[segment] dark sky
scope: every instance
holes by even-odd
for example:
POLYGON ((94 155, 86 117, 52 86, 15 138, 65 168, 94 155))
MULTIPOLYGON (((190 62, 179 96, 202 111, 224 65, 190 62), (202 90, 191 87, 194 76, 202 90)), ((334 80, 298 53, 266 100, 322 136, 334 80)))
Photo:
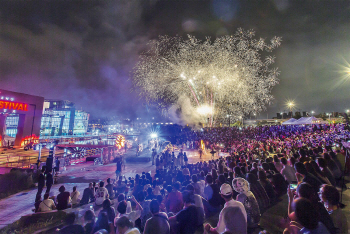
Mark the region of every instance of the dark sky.
MULTIPOLYGON (((344 70, 350 60, 350 1, 333 0, 329 1, 307 1, 269 0, 265 1, 231 0, 214 1, 184 0, 51 0, 40 1, 0 0, 0 88, 9 90, 42 96, 48 99, 66 99, 75 102, 77 107, 87 111, 96 117, 115 115, 134 117, 140 116, 150 110, 138 96, 137 91, 130 93, 131 83, 129 78, 140 53, 146 48, 146 43, 150 40, 166 34, 171 36, 192 34, 202 39, 206 36, 214 37, 234 33, 237 28, 254 29, 258 37, 270 39, 274 36, 282 36, 282 45, 274 51, 276 58, 275 66, 281 71, 280 82, 273 90, 275 101, 268 109, 269 117, 286 109, 285 104, 288 100, 295 100, 297 109, 316 112, 341 111, 350 107, 350 73, 344 70)), ((266 112, 260 115, 266 117, 266 112)))

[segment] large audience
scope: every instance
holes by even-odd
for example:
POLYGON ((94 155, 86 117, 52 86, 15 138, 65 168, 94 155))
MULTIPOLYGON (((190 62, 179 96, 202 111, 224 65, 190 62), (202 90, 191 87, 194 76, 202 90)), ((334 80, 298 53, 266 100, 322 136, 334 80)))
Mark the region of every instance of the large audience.
POLYGON ((259 231, 266 233, 259 224, 261 216, 273 206, 282 201, 283 196, 288 195, 287 225, 281 227, 284 233, 348 233, 347 221, 342 209, 339 190, 343 185, 342 177, 345 170, 345 150, 341 142, 350 140, 350 133, 344 124, 331 125, 289 126, 271 126, 240 128, 236 127, 224 128, 210 128, 197 131, 183 131, 178 137, 179 143, 184 145, 180 151, 172 152, 170 148, 154 156, 156 171, 154 175, 148 173, 136 174, 134 178, 119 176, 114 180, 109 178, 106 182, 91 183, 81 193, 74 187, 72 193, 66 192, 64 186, 60 186, 60 194, 54 200, 46 193, 42 202, 39 198, 36 204, 37 211, 42 212, 55 209, 59 210, 91 204, 84 216, 84 226, 75 224, 75 215, 69 214, 66 218, 66 225, 59 230, 60 233, 116 233, 120 234, 179 233, 189 234, 198 233, 250 233, 259 231), (211 152, 226 152, 226 156, 189 165, 185 150, 189 148, 200 150, 202 139, 206 149, 211 152))

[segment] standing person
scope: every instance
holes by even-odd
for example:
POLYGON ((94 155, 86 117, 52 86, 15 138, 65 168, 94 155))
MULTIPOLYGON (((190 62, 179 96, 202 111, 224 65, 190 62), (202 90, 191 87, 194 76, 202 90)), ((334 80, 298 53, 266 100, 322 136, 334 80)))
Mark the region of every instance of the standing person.
POLYGON ((45 177, 44 173, 45 171, 46 170, 42 169, 40 174, 38 178, 38 191, 36 197, 40 196, 41 197, 42 192, 45 185, 45 177))
POLYGON ((50 170, 47 172, 46 179, 46 186, 47 188, 45 193, 50 193, 50 190, 52 186, 54 181, 53 182, 52 170, 50 170))
POLYGON ((291 166, 288 165, 288 163, 287 159, 283 157, 282 159, 281 157, 281 161, 283 165, 283 166, 282 170, 280 172, 288 182, 288 183, 292 183, 297 181, 296 178, 295 173, 296 173, 295 169, 291 166))
POLYGON ((184 160, 186 168, 188 164, 188 158, 186 154, 186 152, 184 152, 184 160))
POLYGON ((156 150, 154 147, 152 150, 152 165, 156 164, 155 163, 155 156, 157 155, 156 150))
POLYGON ((149 218, 146 222, 143 234, 150 234, 154 233, 165 234, 170 234, 170 227, 167 214, 163 212, 160 212, 160 209, 158 201, 154 199, 154 200, 151 201, 150 206, 150 210, 152 214, 152 218, 149 218))
POLYGON ((57 156, 55 163, 56 164, 55 171, 56 176, 59 172, 60 162, 60 161, 57 156))
POLYGON ((108 190, 104 187, 104 183, 102 180, 99 184, 99 188, 96 191, 95 199, 95 204, 99 206, 103 204, 104 200, 108 198, 108 190))

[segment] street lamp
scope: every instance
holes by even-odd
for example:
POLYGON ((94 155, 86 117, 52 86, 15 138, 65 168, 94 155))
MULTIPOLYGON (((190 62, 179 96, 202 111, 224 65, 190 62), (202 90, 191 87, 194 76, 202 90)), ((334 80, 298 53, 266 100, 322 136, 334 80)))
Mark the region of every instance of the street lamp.
POLYGON ((329 121, 331 121, 330 117, 331 115, 331 113, 327 113, 327 114, 329 117, 329 121))
POLYGON ((291 102, 291 101, 287 103, 287 105, 290 111, 290 113, 295 105, 294 102, 291 102))
POLYGON ((315 111, 311 111, 312 117, 314 113, 314 112, 315 111))

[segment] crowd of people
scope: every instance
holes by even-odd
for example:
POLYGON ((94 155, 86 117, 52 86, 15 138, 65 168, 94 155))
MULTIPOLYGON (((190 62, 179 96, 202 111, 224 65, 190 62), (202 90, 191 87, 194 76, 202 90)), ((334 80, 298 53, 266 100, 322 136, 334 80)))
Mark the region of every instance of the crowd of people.
POLYGON ((155 155, 156 172, 153 176, 149 173, 136 174, 134 178, 117 177, 115 181, 108 178, 107 185, 102 181, 97 185, 92 183, 84 190, 80 200, 80 193, 75 189, 70 195, 62 185, 55 201, 44 195, 44 200, 38 203, 38 211, 45 211, 55 209, 65 209, 71 206, 85 205, 94 202, 101 209, 96 219, 94 209, 88 209, 84 214, 85 226, 75 225, 72 216, 67 216, 67 225, 60 230, 61 233, 115 233, 122 234, 145 233, 182 233, 186 234, 199 233, 250 233, 261 228, 259 224, 261 216, 271 207, 282 200, 281 196, 288 195, 288 225, 284 227, 284 233, 348 233, 347 220, 342 211, 339 188, 342 188, 342 179, 346 166, 345 153, 341 143, 350 139, 350 132, 341 124, 336 125, 290 126, 272 126, 240 128, 213 128, 200 131, 184 131, 180 137, 182 142, 190 148, 199 148, 201 139, 209 150, 221 150, 227 152, 228 156, 189 165, 185 151, 175 152, 166 151, 155 155), (219 215, 218 222, 211 223, 207 220, 219 215))

